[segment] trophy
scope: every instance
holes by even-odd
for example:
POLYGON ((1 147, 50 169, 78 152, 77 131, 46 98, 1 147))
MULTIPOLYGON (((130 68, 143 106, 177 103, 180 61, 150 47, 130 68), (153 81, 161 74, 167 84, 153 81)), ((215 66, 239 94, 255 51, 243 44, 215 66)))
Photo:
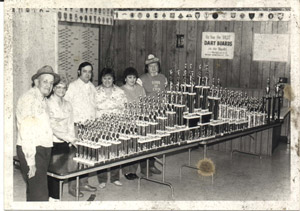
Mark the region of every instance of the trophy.
POLYGON ((190 72, 190 91, 187 96, 188 98, 187 102, 188 106, 187 104, 189 111, 189 113, 194 113, 195 103, 196 92, 195 94, 193 91, 194 83, 194 79, 193 75, 194 77, 193 73, 194 74, 192 70, 190 72))
POLYGON ((267 81, 266 93, 265 102, 267 114, 266 121, 267 119, 267 123, 270 123, 271 109, 271 102, 272 98, 270 96, 270 78, 268 78, 267 81))
POLYGON ((203 88, 201 84, 202 80, 202 67, 200 63, 199 68, 199 70, 197 76, 197 85, 195 87, 196 94, 195 103, 195 108, 197 109, 201 109, 201 105, 202 89, 203 88))

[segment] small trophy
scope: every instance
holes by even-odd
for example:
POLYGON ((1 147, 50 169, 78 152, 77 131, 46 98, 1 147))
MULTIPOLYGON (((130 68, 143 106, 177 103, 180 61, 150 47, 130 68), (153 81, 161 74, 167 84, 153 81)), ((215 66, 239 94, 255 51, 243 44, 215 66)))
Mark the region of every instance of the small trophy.
POLYGON ((200 63, 199 67, 199 71, 197 76, 198 80, 197 79, 199 87, 201 84, 202 86, 201 82, 202 78, 202 66, 200 63))

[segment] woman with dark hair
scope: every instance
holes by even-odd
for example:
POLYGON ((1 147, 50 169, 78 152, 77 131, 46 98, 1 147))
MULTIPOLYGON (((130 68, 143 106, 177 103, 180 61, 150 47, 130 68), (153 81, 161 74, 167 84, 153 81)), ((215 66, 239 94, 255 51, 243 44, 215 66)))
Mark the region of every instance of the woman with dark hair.
MULTIPOLYGON (((167 78, 161 73, 159 58, 155 57, 153 54, 149 54, 145 62, 145 74, 143 74, 140 78, 142 82, 142 86, 144 87, 147 96, 156 97, 157 97, 157 92, 165 91, 167 84, 167 78)), ((154 164, 155 160, 154 158, 150 158, 149 160, 149 164, 150 176, 151 174, 152 173, 157 174, 161 174, 160 170, 156 168, 154 164)), ((144 161, 141 161, 141 172, 146 175, 146 160, 142 160, 144 161)))
POLYGON ((117 86, 115 84, 115 72, 110 68, 105 68, 101 71, 100 76, 101 79, 100 84, 96 89, 97 93, 96 94, 96 117, 100 117, 101 115, 109 113, 113 113, 122 111, 125 107, 124 104, 127 102, 126 97, 123 90, 117 86))
MULTIPOLYGON (((125 94, 123 90, 114 84, 115 82, 115 74, 112 68, 104 68, 99 75, 101 79, 100 84, 96 89, 96 117, 98 118, 102 116, 103 114, 121 112, 125 107, 125 103, 127 102, 125 94)), ((116 167, 111 169, 111 173, 110 182, 120 187, 122 184, 119 180, 119 169, 120 168, 116 167)), ((105 170, 98 174, 99 188, 106 188, 107 176, 107 171, 105 170)))
MULTIPOLYGON (((136 69, 132 67, 127 67, 129 68, 126 68, 123 74, 123 81, 124 85, 121 88, 125 93, 128 103, 137 102, 139 101, 139 97, 145 97, 146 95, 144 88, 140 85, 136 83, 138 76, 137 70, 136 69)), ((131 180, 137 179, 138 177, 136 173, 138 167, 138 163, 134 162, 123 166, 123 173, 126 179, 131 180)))
POLYGON ((127 99, 128 102, 130 103, 134 102, 138 102, 140 96, 145 97, 146 95, 146 93, 144 89, 141 85, 137 84, 138 74, 136 69, 132 67, 127 67, 129 68, 126 68, 123 74, 123 81, 124 85, 120 88, 125 92, 127 99))

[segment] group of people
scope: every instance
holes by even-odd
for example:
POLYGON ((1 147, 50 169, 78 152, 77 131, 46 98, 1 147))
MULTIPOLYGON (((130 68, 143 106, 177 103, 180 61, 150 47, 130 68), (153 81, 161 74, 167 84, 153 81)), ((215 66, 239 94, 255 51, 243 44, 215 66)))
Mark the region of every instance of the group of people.
MULTIPOLYGON (((69 84, 67 80, 55 73, 51 66, 45 66, 40 69, 32 77, 33 87, 19 98, 16 110, 17 126, 18 130, 17 153, 20 163, 22 174, 26 182, 26 188, 27 201, 47 201, 49 198, 47 179, 47 171, 54 152, 74 149, 76 146, 77 137, 74 123, 100 118, 104 114, 112 112, 121 112, 125 107, 125 103, 138 101, 140 96, 155 96, 158 91, 164 91, 167 85, 167 79, 161 72, 159 59, 150 53, 145 62, 145 73, 139 77, 136 69, 132 67, 126 68, 123 74, 124 85, 119 87, 115 84, 116 80, 114 70, 110 68, 104 68, 100 74, 101 81, 99 86, 95 87, 91 82, 93 71, 93 66, 88 62, 84 62, 79 65, 78 72, 78 79, 69 84)), ((139 161, 122 166, 122 171, 124 175, 128 180, 138 179, 137 172, 139 161)), ((88 184, 88 175, 80 178, 79 197, 83 197, 82 191, 90 191, 94 192, 98 189, 88 184)), ((119 167, 110 168, 110 182, 118 186, 123 185, 120 181, 119 167)), ((98 173, 99 188, 105 188, 109 173, 105 170, 98 173)), ((154 166, 155 158, 150 158, 149 166, 150 174, 159 174, 162 172, 154 166)), ((74 179, 69 182, 69 193, 74 196, 76 195, 76 184, 74 179)), ((67 163, 68 171, 75 171, 77 168, 76 162, 71 159, 67 163)), ((146 159, 140 162, 141 173, 146 175, 146 159)))

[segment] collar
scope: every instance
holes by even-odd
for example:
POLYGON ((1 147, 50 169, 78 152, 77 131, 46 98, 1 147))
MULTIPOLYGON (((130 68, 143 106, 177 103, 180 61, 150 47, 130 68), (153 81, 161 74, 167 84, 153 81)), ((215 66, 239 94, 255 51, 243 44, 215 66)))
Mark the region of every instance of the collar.
MULTIPOLYGON (((54 97, 54 94, 52 94, 49 98, 48 100, 54 102, 58 105, 59 105, 59 104, 58 100, 54 97)), ((62 105, 64 105, 65 101, 63 97, 62 100, 62 105)))
POLYGON ((158 76, 159 74, 158 72, 157 75, 153 76, 148 72, 149 73, 147 73, 150 78, 153 78, 158 76))
POLYGON ((88 83, 86 83, 79 78, 77 80, 80 86, 90 86, 88 85, 92 82, 89 81, 88 83))
MULTIPOLYGON (((104 88, 102 84, 98 86, 99 88, 99 90, 104 91, 105 88, 104 88)), ((116 87, 113 83, 112 87, 112 91, 115 91, 116 89, 116 87)))

